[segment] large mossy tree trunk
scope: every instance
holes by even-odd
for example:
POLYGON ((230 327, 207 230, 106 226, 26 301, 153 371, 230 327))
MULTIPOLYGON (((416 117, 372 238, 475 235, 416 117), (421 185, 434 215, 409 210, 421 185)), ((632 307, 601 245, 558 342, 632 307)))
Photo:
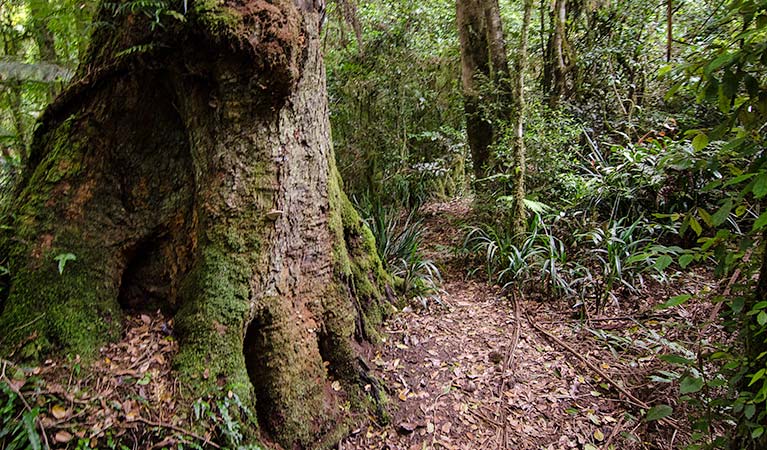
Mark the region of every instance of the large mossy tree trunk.
POLYGON ((0 242, 11 266, 7 294, 0 306, 0 354, 34 359, 58 350, 94 357, 100 345, 121 335, 121 319, 126 311, 162 309, 173 316, 181 350, 175 363, 189 399, 230 389, 257 409, 261 429, 286 448, 323 447, 339 436, 337 394, 329 386, 332 378, 345 382, 345 400, 361 399, 358 345, 375 337, 375 327, 382 318, 387 277, 376 254, 373 239, 344 194, 331 147, 323 61, 319 50, 320 0, 198 0, 189 2, 187 11, 131 9, 127 2, 102 4, 91 45, 74 81, 39 120, 29 163, 6 214, 7 233, 0 242), (59 274, 58 261, 73 254, 59 274))

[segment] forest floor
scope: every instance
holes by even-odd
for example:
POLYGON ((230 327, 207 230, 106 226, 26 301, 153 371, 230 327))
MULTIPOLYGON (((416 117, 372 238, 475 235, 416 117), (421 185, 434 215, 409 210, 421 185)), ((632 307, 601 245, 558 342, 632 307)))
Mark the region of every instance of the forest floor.
MULTIPOLYGON (((470 263, 457 253, 465 234, 461 227, 470 214, 470 200, 460 199, 448 202, 427 204, 421 209, 429 232, 424 240, 427 255, 440 265, 444 280, 440 302, 431 301, 424 307, 418 301, 404 308, 385 322, 382 345, 366 347, 365 361, 386 388, 391 419, 387 424, 378 424, 374 418, 359 418, 366 423, 337 445, 343 450, 382 449, 665 449, 683 448, 691 436, 687 415, 694 410, 686 403, 677 404, 679 385, 684 370, 660 359, 662 354, 695 359, 695 352, 727 339, 709 300, 693 300, 672 309, 658 310, 654 307, 679 293, 718 292, 721 288, 706 271, 693 272, 664 286, 650 281, 640 295, 626 296, 584 324, 566 299, 510 297, 479 275, 466 277, 470 263), (661 421, 646 421, 646 410, 655 405, 671 405, 674 415, 661 421)), ((36 415, 36 425, 52 446, 80 443, 82 448, 97 448, 95 443, 132 442, 131 448, 147 448, 147 442, 156 442, 154 448, 184 443, 213 449, 210 432, 198 436, 191 432, 193 419, 176 402, 179 387, 171 366, 178 344, 171 338, 173 321, 159 313, 128 316, 123 340, 104 347, 96 363, 82 368, 78 358, 55 358, 24 371, 2 360, 0 378, 22 397, 27 413, 36 415)), ((217 416, 202 412, 202 419, 210 428, 222 426, 217 416)), ((212 405, 197 405, 207 411, 212 405)))
POLYGON ((383 346, 372 349, 367 357, 374 372, 388 388, 393 413, 389 425, 370 424, 357 430, 339 445, 339 449, 570 449, 682 448, 689 441, 688 406, 674 404, 679 396, 676 382, 659 382, 659 378, 679 378, 684 372, 657 358, 665 353, 694 358, 695 345, 720 339, 720 326, 710 322, 710 302, 693 302, 662 312, 654 308, 678 293, 713 292, 717 287, 704 272, 676 280, 668 287, 652 282, 639 294, 624 299, 584 325, 566 300, 511 298, 479 276, 467 278, 467 265, 454 250, 461 245, 464 233, 460 228, 470 211, 470 201, 462 199, 426 205, 422 210, 429 233, 425 239, 428 255, 441 265, 444 282, 441 304, 406 307, 386 323, 383 346), (673 416, 657 422, 642 419, 649 407, 665 404, 675 407, 673 416), (666 373, 651 383, 651 376, 666 373))

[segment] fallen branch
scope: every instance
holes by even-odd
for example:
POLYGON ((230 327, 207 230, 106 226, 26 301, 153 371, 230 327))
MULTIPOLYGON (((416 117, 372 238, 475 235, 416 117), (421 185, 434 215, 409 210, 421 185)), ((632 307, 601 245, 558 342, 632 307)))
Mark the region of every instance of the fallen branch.
POLYGON ((205 444, 217 449, 221 448, 220 446, 210 441, 209 439, 196 434, 190 431, 174 425, 166 423, 155 422, 141 417, 137 417, 128 421, 129 422, 140 422, 145 424, 151 426, 169 429, 183 434, 184 435, 192 437, 202 442, 205 444))
MULTIPOLYGON (((634 405, 646 410, 652 408, 648 404, 639 399, 621 385, 614 380, 574 349, 557 337, 534 323, 532 319, 526 313, 526 318, 533 328, 569 352, 577 358, 590 369, 597 374, 604 380, 613 386, 629 400, 634 405)), ((677 430, 676 422, 670 419, 664 418, 659 421, 672 427, 677 430)))
MULTIPOLYGON (((641 314, 636 316, 623 316, 609 317, 589 318, 589 321, 594 322, 624 321, 638 321, 643 320, 666 319, 677 317, 679 317, 678 314, 641 314)), ((552 324, 561 323, 562 319, 557 321, 544 321, 539 323, 546 324, 552 324)), ((579 322, 583 319, 569 319, 568 322, 579 322)))
POLYGON ((466 410, 471 414, 484 421, 491 425, 498 427, 502 427, 502 424, 490 418, 478 411, 474 410, 470 408, 466 410))
POLYGON ((450 382, 446 389, 444 389, 434 400, 431 413, 432 413, 431 423, 433 424, 434 428, 434 432, 432 433, 431 446, 432 450, 434 447, 437 433, 436 430, 436 411, 438 404, 439 400, 450 392, 457 378, 453 378, 450 382))
POLYGON ((499 406, 501 410, 501 425, 500 429, 502 434, 498 442, 500 450, 507 448, 506 438, 507 434, 506 430, 507 424, 507 410, 503 405, 503 393, 507 380, 507 376, 510 369, 513 371, 515 370, 514 362, 516 349, 518 345, 520 332, 520 312, 515 288, 511 290, 511 299, 515 314, 514 327, 512 334, 512 341, 506 356, 501 378, 501 382, 498 390, 499 406))

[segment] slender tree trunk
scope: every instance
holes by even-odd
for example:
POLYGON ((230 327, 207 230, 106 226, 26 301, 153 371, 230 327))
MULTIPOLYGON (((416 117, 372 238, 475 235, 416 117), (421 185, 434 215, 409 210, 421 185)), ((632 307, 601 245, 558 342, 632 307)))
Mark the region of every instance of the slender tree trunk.
MULTIPOLYGON (((50 10, 50 6, 47 0, 34 0, 29 2, 30 8, 30 14, 32 18, 32 33, 42 61, 53 64, 59 64, 59 59, 56 52, 54 35, 48 27, 48 14, 50 10)), ((50 102, 57 93, 56 83, 51 83, 48 88, 48 97, 47 101, 50 102)))
POLYGON ((482 115, 477 76, 489 77, 490 71, 488 50, 489 46, 485 15, 480 0, 456 0, 456 15, 461 47, 462 82, 468 141, 474 166, 474 174, 477 179, 484 178, 493 136, 492 124, 482 115))
POLYGON ((500 96, 498 100, 501 107, 501 119, 510 119, 513 98, 512 91, 512 81, 507 56, 507 50, 500 13, 499 0, 485 0, 485 18, 487 25, 488 41, 491 65, 491 72, 490 77, 500 91, 500 96))
POLYGON ((13 229, 0 240, 0 250, 10 258, 10 290, 0 306, 0 353, 17 358, 39 358, 58 350, 93 358, 102 343, 119 337, 124 313, 160 308, 173 315, 180 348, 176 363, 187 400, 231 390, 257 409, 261 430, 286 448, 321 448, 332 444, 343 430, 337 394, 330 387, 332 378, 344 382, 344 398, 358 407, 364 403, 359 386, 364 373, 356 351, 359 341, 374 340, 385 306, 387 276, 376 254, 374 239, 344 195, 331 148, 323 61, 319 49, 320 2, 312 0, 190 1, 185 21, 169 21, 152 30, 146 15, 100 10, 98 20, 112 25, 99 27, 74 81, 42 116, 33 142, 30 160, 4 222, 13 229), (69 253, 74 256, 59 274, 56 262, 69 253))
POLYGON ((514 142, 514 177, 515 181, 514 188, 514 209, 512 221, 512 228, 516 238, 522 240, 527 227, 525 204, 526 151, 524 137, 525 109, 524 84, 524 76, 527 66, 528 33, 532 9, 532 0, 525 0, 524 5, 523 21, 520 33, 519 49, 517 55, 515 92, 514 97, 516 101, 515 105, 514 142))
POLYGON ((673 0, 667 0, 667 9, 666 13, 667 23, 666 30, 667 34, 666 45, 666 61, 670 62, 672 54, 673 30, 673 0))
POLYGON ((566 91, 566 75, 567 69, 565 49, 567 8, 567 0, 555 0, 553 15, 552 43, 551 56, 553 61, 551 63, 552 77, 552 87, 549 96, 549 105, 555 108, 566 91))
POLYGON ((28 141, 28 133, 26 121, 22 104, 23 98, 22 81, 11 80, 7 82, 7 89, 8 103, 16 134, 15 151, 21 162, 22 166, 26 163, 28 155, 27 153, 28 141))
POLYGON ((494 129, 493 122, 509 121, 512 102, 509 71, 499 9, 498 0, 456 0, 456 13, 461 49, 462 82, 469 146, 471 151, 475 177, 479 179, 486 177, 490 156, 490 148, 499 130, 494 129), (489 117, 483 110, 483 101, 480 97, 480 79, 489 82, 502 93, 498 99, 502 117, 489 117))

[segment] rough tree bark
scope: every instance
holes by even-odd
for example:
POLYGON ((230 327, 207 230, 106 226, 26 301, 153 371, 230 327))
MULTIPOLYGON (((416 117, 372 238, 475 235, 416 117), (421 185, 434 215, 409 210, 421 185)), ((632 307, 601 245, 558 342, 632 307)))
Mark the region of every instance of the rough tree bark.
POLYGON ((261 430, 286 448, 319 448, 332 444, 343 430, 331 378, 344 382, 344 401, 361 408, 366 394, 359 388, 364 364, 356 355, 361 341, 375 339, 375 329, 385 311, 388 279, 376 254, 373 238, 344 194, 331 147, 323 63, 319 49, 319 21, 323 5, 317 0, 190 0, 183 22, 167 15, 162 27, 150 27, 154 15, 102 5, 97 20, 101 22, 76 78, 42 117, 32 145, 30 161, 4 219, 10 230, 0 241, 0 250, 9 257, 8 296, 0 301, 0 354, 36 358, 56 350, 93 357, 101 344, 119 337, 125 311, 161 309, 173 315, 180 348, 175 364, 189 399, 230 389, 257 409, 261 430), (70 253, 76 256, 58 274, 56 256, 70 253))
POLYGON ((523 13, 523 20, 520 32, 519 48, 517 56, 516 71, 515 96, 514 147, 514 210, 512 216, 512 229, 517 241, 521 244, 527 227, 526 210, 524 202, 526 194, 525 182, 527 165, 526 158, 526 150, 524 136, 524 129, 526 117, 524 74, 527 69, 528 34, 532 10, 532 0, 524 0, 523 13))
POLYGON ((573 65, 572 61, 567 60, 573 58, 569 51, 569 45, 567 41, 567 0, 554 0, 552 4, 551 17, 551 32, 548 39, 548 46, 544 63, 543 86, 544 93, 547 97, 549 106, 555 108, 566 93, 567 87, 567 75, 573 65))
POLYGON ((490 147, 494 141, 498 130, 494 129, 492 119, 509 120, 512 103, 512 90, 500 15, 498 0, 456 0, 456 14, 461 50, 462 83, 468 140, 472 156, 475 177, 479 179, 487 176, 487 167, 490 157, 490 147), (479 83, 481 79, 491 82, 499 95, 496 100, 500 117, 489 117, 483 110, 479 83))
POLYGON ((565 92, 565 80, 566 68, 564 48, 567 4, 567 0, 555 0, 554 22, 553 55, 554 59, 553 66, 553 88, 550 94, 550 104, 554 107, 565 92))

